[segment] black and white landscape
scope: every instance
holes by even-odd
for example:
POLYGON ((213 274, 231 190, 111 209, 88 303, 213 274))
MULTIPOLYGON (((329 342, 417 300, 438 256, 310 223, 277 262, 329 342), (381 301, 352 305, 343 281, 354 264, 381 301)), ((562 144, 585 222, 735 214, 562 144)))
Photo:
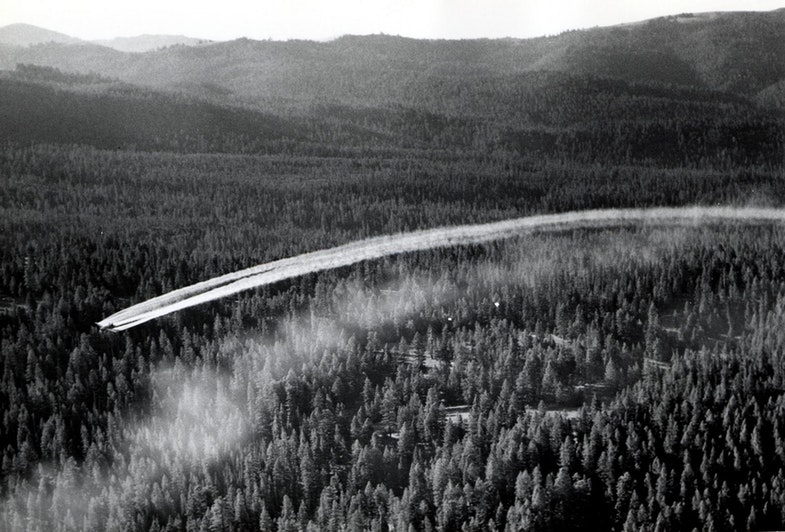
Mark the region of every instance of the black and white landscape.
POLYGON ((0 27, 0 530, 332 530, 771 530, 785 527, 785 8, 777 11, 687 14, 532 39, 420 40, 386 35, 346 36, 328 41, 225 41, 160 34, 92 42, 26 24, 0 27))

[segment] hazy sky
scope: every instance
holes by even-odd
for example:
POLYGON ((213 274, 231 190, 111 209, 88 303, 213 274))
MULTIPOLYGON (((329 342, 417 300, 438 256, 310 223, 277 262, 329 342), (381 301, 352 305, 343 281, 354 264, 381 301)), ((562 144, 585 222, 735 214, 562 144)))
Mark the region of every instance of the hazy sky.
POLYGON ((327 39, 346 34, 383 33, 421 38, 528 37, 553 34, 566 30, 636 21, 658 16, 688 12, 751 10, 770 10, 785 6, 784 0, 368 0, 149 0, 0 0, 0 26, 18 22, 25 22, 86 39, 161 33, 185 35, 216 40, 227 40, 245 36, 256 39, 283 39, 294 38, 327 39))

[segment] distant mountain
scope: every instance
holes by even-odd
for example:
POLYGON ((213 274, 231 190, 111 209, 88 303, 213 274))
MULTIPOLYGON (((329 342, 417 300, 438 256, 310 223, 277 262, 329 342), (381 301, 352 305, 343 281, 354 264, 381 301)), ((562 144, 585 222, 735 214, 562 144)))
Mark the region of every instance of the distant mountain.
POLYGON ((0 28, 0 44, 15 46, 27 46, 45 43, 50 43, 73 44, 83 42, 79 39, 57 32, 26 24, 10 24, 0 28))
POLYGON ((131 37, 120 37, 104 40, 96 40, 91 42, 120 51, 125 52, 142 53, 176 45, 189 46, 195 46, 210 43, 211 41, 178 35, 142 35, 131 37))
POLYGON ((144 35, 87 41, 54 31, 27 24, 12 24, 0 28, 0 45, 20 47, 55 43, 60 44, 85 44, 89 43, 106 47, 123 52, 143 53, 171 46, 181 45, 186 46, 194 46, 212 43, 214 41, 189 37, 181 35, 144 35))
POLYGON ((12 70, 19 64, 24 64, 48 67, 52 67, 65 72, 84 74, 97 73, 110 77, 115 77, 112 72, 119 72, 128 61, 124 53, 102 46, 84 41, 80 41, 77 46, 73 44, 47 43, 24 47, 14 46, 0 43, 0 69, 12 70))
POLYGON ((538 68, 588 73, 633 81, 654 81, 677 84, 700 85, 709 88, 747 94, 754 94, 785 77, 785 8, 770 12, 752 12, 689 14, 658 18, 635 25, 619 26, 582 32, 572 32, 561 36, 562 43, 539 62, 538 68))
POLYGON ((494 98, 488 87, 519 82, 522 74, 545 71, 655 85, 677 86, 732 93, 777 106, 781 99, 775 94, 785 77, 785 9, 769 12, 746 12, 675 15, 627 25, 567 32, 557 36, 532 39, 421 40, 387 36, 347 36, 328 42, 296 41, 278 42, 243 39, 201 46, 176 46, 131 55, 95 45, 76 48, 58 44, 0 49, 0 68, 13 69, 17 63, 51 66, 67 72, 95 73, 139 85, 169 89, 218 99, 230 96, 259 105, 282 105, 301 108, 321 101, 353 106, 377 106, 396 105, 433 109, 446 113, 466 113, 457 107, 494 98))

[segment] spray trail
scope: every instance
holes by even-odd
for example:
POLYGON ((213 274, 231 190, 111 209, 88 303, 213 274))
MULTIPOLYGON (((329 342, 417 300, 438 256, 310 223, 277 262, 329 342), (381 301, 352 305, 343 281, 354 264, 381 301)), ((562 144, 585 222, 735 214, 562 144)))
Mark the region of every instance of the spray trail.
POLYGON ((538 231, 552 231, 580 228, 609 228, 635 224, 676 225, 706 223, 722 221, 759 222, 785 222, 785 210, 769 208, 695 207, 592 210, 533 216, 491 223, 438 228, 371 238, 275 261, 221 276, 173 291, 132 306, 97 323, 101 327, 117 331, 124 330, 176 311, 231 295, 246 290, 311 273, 333 269, 364 261, 393 255, 442 247, 476 244, 538 231))

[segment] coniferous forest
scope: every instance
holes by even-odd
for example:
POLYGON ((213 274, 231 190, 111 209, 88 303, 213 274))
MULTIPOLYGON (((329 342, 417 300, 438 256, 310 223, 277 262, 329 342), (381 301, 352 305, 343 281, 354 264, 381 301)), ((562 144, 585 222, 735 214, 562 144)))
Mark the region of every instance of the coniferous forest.
POLYGON ((130 55, 85 45, 0 46, 0 262, 0 530, 168 530, 374 531, 465 530, 776 530, 785 526, 785 227, 781 224, 725 223, 540 232, 484 244, 403 254, 300 277, 165 316, 121 333, 100 330, 95 322, 137 302, 241 268, 378 235, 582 209, 694 205, 781 206, 785 203, 785 10, 768 13, 658 19, 627 28, 598 29, 527 41, 417 41, 386 36, 346 37, 327 43, 237 41, 130 55), (236 73, 193 79, 194 66, 220 61, 236 73))

